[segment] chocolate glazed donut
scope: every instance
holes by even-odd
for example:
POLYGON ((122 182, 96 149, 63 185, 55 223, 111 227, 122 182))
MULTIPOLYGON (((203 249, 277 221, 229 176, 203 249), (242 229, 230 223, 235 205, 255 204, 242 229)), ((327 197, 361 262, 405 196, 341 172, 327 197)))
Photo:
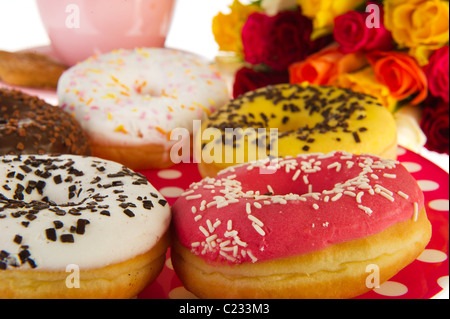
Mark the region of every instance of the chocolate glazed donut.
POLYGON ((38 98, 28 95, 16 90, 12 90, 0 89, 0 155, 29 154, 60 154, 91 155, 91 151, 88 144, 86 137, 79 123, 69 114, 63 111, 58 106, 53 106, 38 98))

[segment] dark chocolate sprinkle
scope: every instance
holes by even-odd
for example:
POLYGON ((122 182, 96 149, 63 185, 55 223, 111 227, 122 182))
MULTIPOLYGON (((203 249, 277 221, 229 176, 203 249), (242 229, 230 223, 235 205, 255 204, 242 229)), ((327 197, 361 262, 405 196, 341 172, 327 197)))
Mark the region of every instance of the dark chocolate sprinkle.
POLYGON ((80 235, 83 235, 85 232, 85 228, 90 222, 88 220, 84 219, 78 219, 77 222, 76 233, 80 235))
POLYGON ((22 236, 18 235, 15 235, 14 240, 13 238, 13 242, 19 245, 22 243, 22 236))
POLYGON ((24 172, 28 174, 29 173, 33 170, 32 169, 25 165, 22 165, 18 167, 24 171, 24 172))
POLYGON ((26 262, 26 261, 31 255, 29 251, 25 249, 26 250, 22 250, 18 255, 22 263, 26 262))
POLYGON ((131 210, 127 209, 126 208, 123 212, 129 217, 131 218, 136 216, 135 215, 131 210))
POLYGON ((60 236, 60 238, 61 242, 66 243, 74 243, 74 238, 72 234, 64 234, 60 236))
POLYGON ((53 181, 54 179, 55 184, 60 184, 62 183, 62 179, 61 175, 56 175, 58 176, 54 176, 53 181))
POLYGON ((46 236, 48 240, 52 241, 56 241, 57 239, 56 230, 53 228, 48 228, 50 229, 46 229, 46 236))
POLYGON ((104 210, 100 212, 100 214, 106 216, 110 216, 110 212, 106 210, 104 210))
POLYGON ((54 221, 53 222, 53 223, 56 229, 60 229, 64 226, 63 222, 59 221, 60 220, 56 220, 54 221))
POLYGON ((167 203, 167 201, 163 199, 161 199, 157 202, 162 206, 165 207, 167 203))
POLYGON ((144 201, 143 202, 143 207, 148 210, 151 210, 154 206, 152 201, 146 200, 144 201))
POLYGON ((361 141, 358 133, 356 131, 352 133, 355 141, 357 143, 361 143, 361 141))
POLYGON ((29 258, 27 258, 27 262, 29 266, 33 269, 37 267, 37 265, 33 259, 29 258))

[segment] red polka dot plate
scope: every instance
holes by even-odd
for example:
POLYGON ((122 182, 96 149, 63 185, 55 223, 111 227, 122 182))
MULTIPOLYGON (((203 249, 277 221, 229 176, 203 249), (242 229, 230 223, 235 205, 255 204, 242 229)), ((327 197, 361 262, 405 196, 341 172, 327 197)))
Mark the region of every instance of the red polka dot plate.
MULTIPOLYGON (((357 298, 362 299, 427 299, 432 298, 449 287, 449 265, 448 261, 449 249, 449 175, 443 170, 431 162, 417 154, 399 147, 399 160, 408 170, 418 182, 425 195, 425 203, 430 221, 433 228, 433 234, 431 240, 426 249, 415 261, 379 287, 357 298)), ((201 180, 196 164, 186 164, 177 165, 166 170, 148 170, 142 172, 151 182, 166 198, 171 206, 180 194, 192 183, 201 180)), ((166 265, 157 280, 146 288, 137 298, 141 299, 191 299, 196 297, 185 289, 173 270, 171 264, 169 251, 167 255, 166 265)))

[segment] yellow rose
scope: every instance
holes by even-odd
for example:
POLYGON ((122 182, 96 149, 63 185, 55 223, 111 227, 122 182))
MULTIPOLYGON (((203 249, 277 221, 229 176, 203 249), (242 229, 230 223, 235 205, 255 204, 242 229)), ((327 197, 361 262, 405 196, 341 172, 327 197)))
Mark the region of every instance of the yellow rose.
POLYGON ((442 45, 430 46, 432 45, 420 45, 418 46, 409 48, 409 50, 408 54, 416 59, 416 60, 420 66, 424 66, 428 64, 429 60, 429 58, 434 51, 442 47, 442 45))
POLYGON ((395 108, 397 104, 397 100, 391 96, 388 87, 378 82, 375 77, 372 67, 367 67, 363 69, 352 73, 346 73, 339 75, 334 84, 339 87, 352 89, 353 91, 362 93, 376 97, 389 111, 394 112, 395 108))
POLYGON ((420 64, 426 64, 430 52, 441 47, 449 41, 449 2, 438 0, 384 0, 384 9, 385 12, 384 21, 386 28, 391 31, 394 39, 400 46, 410 48, 410 54, 416 57, 420 64))
POLYGON ((302 8, 302 13, 306 16, 313 20, 314 31, 313 38, 316 38, 327 33, 331 33, 334 23, 334 18, 356 8, 366 1, 362 0, 338 0, 340 1, 332 0, 297 0, 297 4, 302 8))
POLYGON ((220 51, 233 52, 240 55, 243 49, 241 35, 242 28, 250 14, 261 9, 255 5, 244 5, 237 0, 236 0, 228 7, 232 10, 229 14, 220 13, 213 18, 212 25, 212 29, 215 40, 218 45, 220 51))

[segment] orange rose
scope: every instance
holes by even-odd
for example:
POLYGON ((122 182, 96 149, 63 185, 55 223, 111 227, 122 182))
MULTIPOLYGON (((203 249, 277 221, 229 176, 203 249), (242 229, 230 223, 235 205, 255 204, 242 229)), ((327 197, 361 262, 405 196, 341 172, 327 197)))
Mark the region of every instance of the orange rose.
POLYGON ((412 97, 413 98, 410 104, 415 105, 424 101, 428 94, 428 87, 426 75, 420 67, 414 58, 405 53, 399 52, 383 52, 379 51, 368 54, 367 57, 374 70, 375 76, 378 81, 388 87, 392 96, 399 101, 412 97))
POLYGON ((367 62, 363 54, 359 53, 353 53, 345 54, 340 51, 338 45, 332 45, 310 56, 305 60, 293 64, 289 67, 290 81, 292 84, 306 81, 313 84, 324 85, 332 85, 340 74, 352 72, 366 65, 367 62))
POLYGON ((394 112, 397 102, 391 95, 388 88, 384 85, 378 82, 375 77, 372 68, 369 66, 365 68, 352 73, 344 73, 340 75, 335 83, 336 87, 348 88, 354 91, 370 95, 376 97, 390 112, 394 112))

